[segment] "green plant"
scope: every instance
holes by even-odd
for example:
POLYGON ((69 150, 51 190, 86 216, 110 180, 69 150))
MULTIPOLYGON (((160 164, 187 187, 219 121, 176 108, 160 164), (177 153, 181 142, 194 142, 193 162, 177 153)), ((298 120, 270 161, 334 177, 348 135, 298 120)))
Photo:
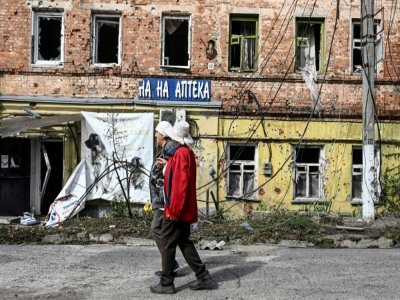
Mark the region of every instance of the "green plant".
POLYGON ((382 188, 380 196, 380 200, 383 206, 387 212, 396 215, 400 215, 400 172, 399 171, 395 172, 385 172, 381 179, 381 186, 382 188))
POLYGON ((362 217, 362 206, 359 206, 357 207, 353 210, 352 215, 354 218, 358 218, 362 217))
POLYGON ((111 206, 111 216, 115 218, 120 217, 124 217, 128 216, 128 209, 125 200, 121 197, 116 197, 110 202, 111 206))

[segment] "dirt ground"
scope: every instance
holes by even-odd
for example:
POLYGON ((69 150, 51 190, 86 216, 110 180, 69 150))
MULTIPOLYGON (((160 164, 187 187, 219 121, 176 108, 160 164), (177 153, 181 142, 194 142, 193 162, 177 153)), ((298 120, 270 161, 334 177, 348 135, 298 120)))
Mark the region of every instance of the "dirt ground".
MULTIPOLYGON (((351 217, 340 216, 281 213, 272 213, 262 218, 252 218, 240 220, 219 220, 215 219, 205 220, 200 220, 193 229, 192 238, 196 243, 206 240, 223 240, 229 244, 253 244, 262 243, 277 244, 283 240, 292 240, 301 241, 318 248, 335 248, 335 243, 332 236, 357 234, 355 238, 359 239, 364 236, 374 240, 383 237, 392 240, 393 247, 400 247, 400 219, 392 217, 384 217, 378 218, 371 224, 366 224, 361 221, 351 217)), ((0 224, 0 244, 20 244, 35 243, 39 244, 48 243, 45 237, 51 235, 60 235, 68 237, 63 243, 78 244, 97 242, 86 238, 81 237, 106 234, 113 240, 123 237, 144 238, 152 238, 150 226, 152 217, 144 215, 137 215, 133 219, 112 217, 106 218, 75 217, 60 224, 56 227, 50 228, 43 226, 44 217, 37 219, 42 221, 41 225, 25 226, 17 224, 0 224)))

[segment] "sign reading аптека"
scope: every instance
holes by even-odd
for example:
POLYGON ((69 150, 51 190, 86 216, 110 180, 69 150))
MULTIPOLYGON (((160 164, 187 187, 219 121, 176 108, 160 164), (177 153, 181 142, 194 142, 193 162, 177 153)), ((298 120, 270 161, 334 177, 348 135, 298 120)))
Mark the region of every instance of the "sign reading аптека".
POLYGON ((149 78, 143 80, 139 85, 139 99, 161 100, 180 101, 210 101, 211 87, 211 80, 194 80, 172 79, 163 79, 149 78))

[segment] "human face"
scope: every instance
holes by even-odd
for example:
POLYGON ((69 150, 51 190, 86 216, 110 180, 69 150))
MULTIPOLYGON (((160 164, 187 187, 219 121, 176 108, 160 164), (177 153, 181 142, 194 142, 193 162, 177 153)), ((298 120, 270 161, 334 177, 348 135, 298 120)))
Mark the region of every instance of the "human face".
POLYGON ((164 136, 160 133, 156 131, 155 134, 156 141, 159 146, 163 146, 163 145, 165 141, 165 140, 164 136))

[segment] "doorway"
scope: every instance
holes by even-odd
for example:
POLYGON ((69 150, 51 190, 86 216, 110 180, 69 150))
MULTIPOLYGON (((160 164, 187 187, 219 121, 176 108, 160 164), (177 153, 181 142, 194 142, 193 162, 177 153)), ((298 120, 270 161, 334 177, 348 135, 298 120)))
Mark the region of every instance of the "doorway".
POLYGON ((30 210, 30 140, 19 138, 9 138, 1 139, 0 137, 0 216, 15 216, 20 215, 24 212, 30 210))

